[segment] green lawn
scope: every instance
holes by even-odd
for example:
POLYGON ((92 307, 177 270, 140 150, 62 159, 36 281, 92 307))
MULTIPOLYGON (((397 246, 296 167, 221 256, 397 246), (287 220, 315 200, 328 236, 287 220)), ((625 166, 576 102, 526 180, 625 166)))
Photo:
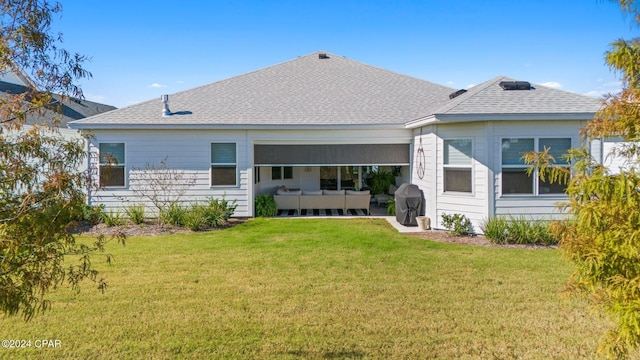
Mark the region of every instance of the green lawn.
POLYGON ((199 359, 222 358, 306 358, 329 359, 340 358, 549 359, 590 359, 607 322, 589 317, 587 307, 566 301, 559 294, 571 271, 555 249, 534 250, 491 248, 437 243, 396 233, 384 220, 282 219, 255 219, 227 230, 183 235, 129 238, 125 247, 112 243, 107 248, 116 258, 110 267, 97 257, 94 262, 111 285, 103 295, 87 282, 79 295, 64 287, 51 294, 53 309, 25 324, 21 318, 1 318, 0 338, 32 340, 31 349, 0 349, 0 358, 154 359, 189 358, 199 359), (35 348, 35 339, 60 340, 58 348, 35 348))

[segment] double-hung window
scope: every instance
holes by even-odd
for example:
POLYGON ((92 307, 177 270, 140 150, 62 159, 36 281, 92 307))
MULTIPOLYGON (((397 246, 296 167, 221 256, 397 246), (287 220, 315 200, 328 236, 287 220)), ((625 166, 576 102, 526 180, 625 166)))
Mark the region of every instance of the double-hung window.
POLYGON ((444 169, 444 192, 453 192, 472 193, 472 169, 473 165, 472 150, 472 139, 456 139, 454 140, 444 140, 444 155, 443 159, 444 169))
POLYGON ((211 180, 211 186, 237 186, 237 166, 236 143, 211 143, 211 172, 210 176, 211 180))
POLYGON ((554 166, 564 167, 568 168, 569 165, 563 156, 571 146, 571 138, 507 138, 502 140, 502 195, 554 195, 563 194, 566 188, 566 184, 549 182, 548 178, 543 182, 539 177, 537 171, 533 171, 531 175, 527 175, 527 169, 531 166, 524 163, 523 156, 526 152, 535 151, 542 152, 545 148, 549 148, 549 153, 555 160, 554 166))
POLYGON ((126 167, 125 156, 125 143, 99 143, 99 179, 101 187, 125 187, 125 171, 126 167))

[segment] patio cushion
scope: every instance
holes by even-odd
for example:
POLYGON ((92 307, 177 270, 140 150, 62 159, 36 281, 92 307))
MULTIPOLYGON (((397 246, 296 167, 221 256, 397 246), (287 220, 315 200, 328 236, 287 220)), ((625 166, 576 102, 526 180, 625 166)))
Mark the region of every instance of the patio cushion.
POLYGON ((369 195, 370 193, 370 191, 368 190, 357 191, 353 190, 346 190, 346 194, 349 195, 369 195))
POLYGON ((344 195, 345 193, 345 191, 343 190, 323 190, 323 195, 344 195))
POLYGON ((300 190, 294 191, 284 190, 278 189, 277 192, 278 195, 301 195, 302 193, 302 191, 300 190))

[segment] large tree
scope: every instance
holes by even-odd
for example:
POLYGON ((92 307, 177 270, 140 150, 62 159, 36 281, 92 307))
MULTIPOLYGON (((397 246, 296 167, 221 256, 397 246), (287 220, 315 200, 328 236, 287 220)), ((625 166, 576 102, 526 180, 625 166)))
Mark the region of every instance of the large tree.
MULTIPOLYGON (((640 341, 640 128, 640 38, 628 40, 620 39, 612 43, 605 55, 605 63, 622 78, 623 88, 620 92, 606 95, 603 99, 603 106, 593 119, 581 131, 586 144, 612 138, 621 140, 608 156, 617 157, 626 165, 620 169, 608 169, 593 159, 588 148, 571 150, 567 157, 571 161, 573 169, 571 174, 564 168, 550 166, 555 160, 549 154, 549 150, 525 155, 525 159, 539 169, 542 177, 550 177, 551 181, 566 181, 568 200, 563 206, 569 214, 567 221, 554 223, 554 230, 559 238, 562 252, 576 266, 568 287, 571 294, 585 296, 598 309, 609 315, 615 324, 601 339, 598 349, 599 354, 609 358, 625 358, 632 354, 637 355, 640 341)), ((619 4, 623 11, 631 15, 635 24, 640 23, 640 14, 637 0, 610 0, 619 4)))
POLYGON ((31 80, 27 82, 26 90, 18 93, 0 93, 0 311, 10 315, 21 314, 27 319, 50 305, 45 296, 49 290, 67 281, 76 290, 83 279, 92 279, 103 290, 106 284, 91 266, 90 255, 104 246, 106 239, 101 237, 92 245, 78 244, 71 232, 71 221, 81 216, 85 201, 84 187, 87 176, 79 170, 85 155, 84 148, 81 141, 65 138, 55 131, 55 126, 62 103, 70 97, 81 98, 82 94, 76 83, 79 79, 91 76, 83 67, 86 57, 70 53, 60 47, 62 35, 54 35, 50 28, 52 16, 62 11, 60 4, 41 0, 0 0, 0 73, 26 74, 31 80))

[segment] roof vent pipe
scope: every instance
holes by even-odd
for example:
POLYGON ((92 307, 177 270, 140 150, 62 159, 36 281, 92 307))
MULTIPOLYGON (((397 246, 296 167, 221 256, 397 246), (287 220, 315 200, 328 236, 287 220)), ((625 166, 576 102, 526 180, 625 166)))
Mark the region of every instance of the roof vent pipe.
POLYGON ((161 100, 163 104, 163 108, 162 115, 163 117, 170 116, 171 114, 168 103, 169 97, 169 95, 165 94, 161 96, 161 100))

